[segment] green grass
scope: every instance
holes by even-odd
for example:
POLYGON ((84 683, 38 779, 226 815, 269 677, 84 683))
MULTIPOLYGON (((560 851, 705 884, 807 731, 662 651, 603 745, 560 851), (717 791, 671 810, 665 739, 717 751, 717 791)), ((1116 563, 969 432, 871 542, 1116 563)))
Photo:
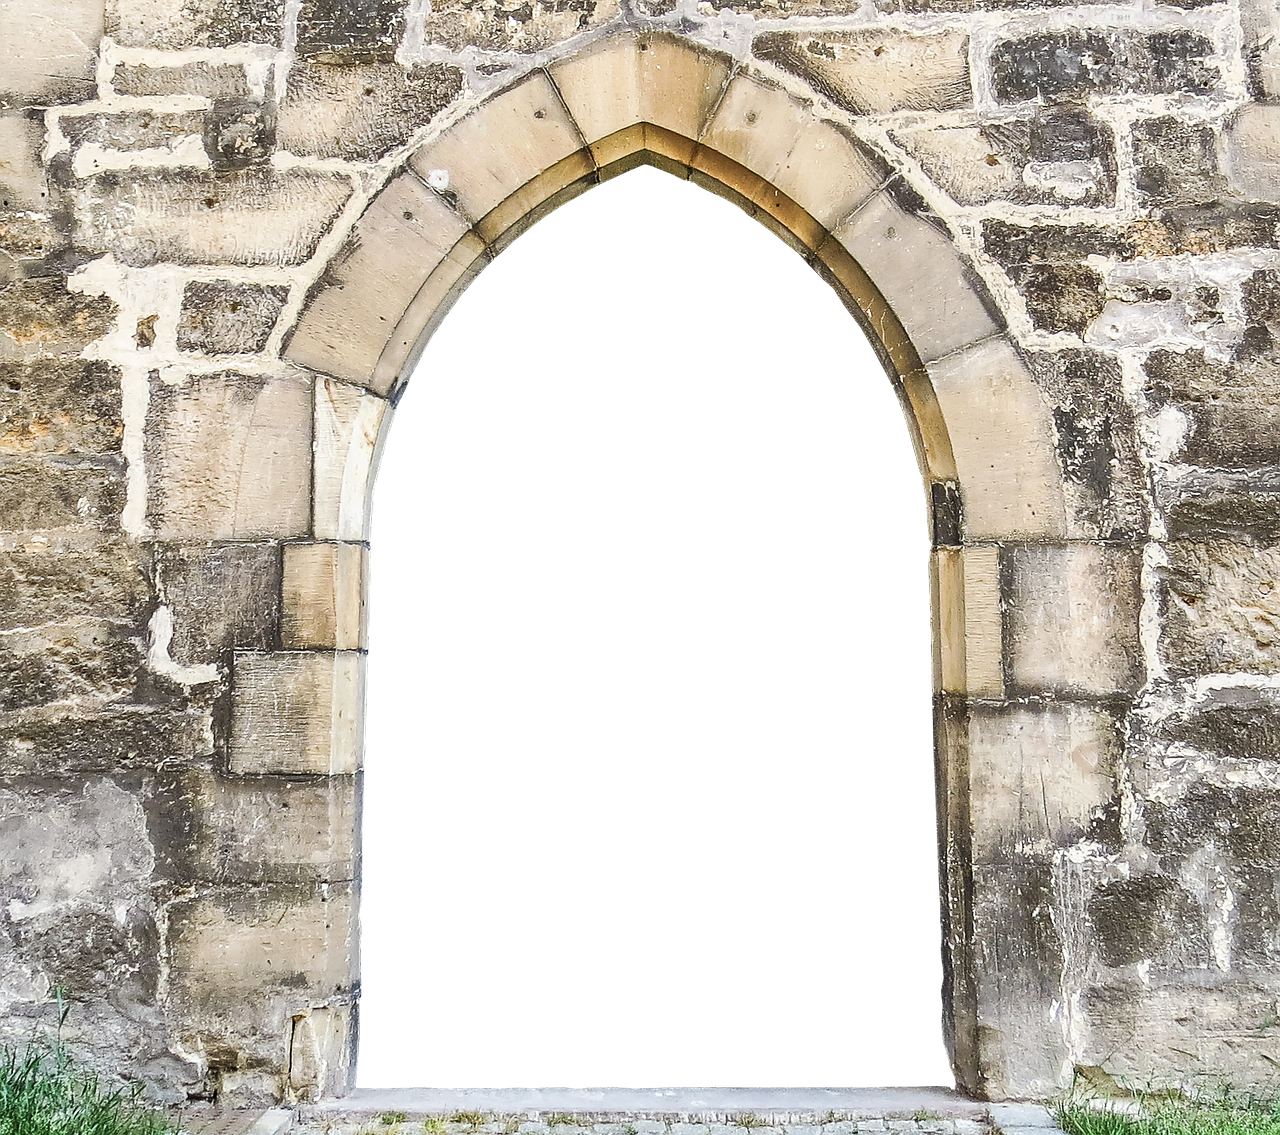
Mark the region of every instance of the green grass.
POLYGON ((1196 1100, 1161 1098, 1139 1098, 1144 1114, 1139 1116, 1097 1110, 1084 1101, 1069 1100, 1059 1105, 1057 1111, 1058 1122, 1068 1135, 1280 1135, 1280 1104, 1247 1100, 1234 1101, 1230 1099, 1196 1100))
POLYGON ((23 1050, 0 1048, 0 1135, 173 1135, 178 1126, 162 1113, 140 1101, 137 1087, 131 1090, 104 1084, 97 1075, 76 1066, 62 1041, 34 1040, 23 1050))

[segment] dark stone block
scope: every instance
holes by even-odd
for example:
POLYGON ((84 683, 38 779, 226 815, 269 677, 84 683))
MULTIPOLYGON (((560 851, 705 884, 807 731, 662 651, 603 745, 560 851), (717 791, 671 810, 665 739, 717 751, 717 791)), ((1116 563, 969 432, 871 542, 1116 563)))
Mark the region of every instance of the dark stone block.
POLYGON ((1206 37, 1183 31, 1140 35, 1126 30, 1069 31, 1044 33, 998 44, 991 59, 996 96, 1001 102, 1018 102, 1030 99, 1050 101, 1082 100, 1091 95, 1148 94, 1204 92, 1213 88, 1221 78, 1217 68, 1208 62, 1214 47, 1206 37))
POLYGON ((219 354, 253 353, 262 350, 288 297, 288 286, 269 286, 220 280, 191 282, 186 285, 177 331, 177 343, 180 350, 219 354))
POLYGON ((170 646, 171 657, 185 664, 217 661, 230 648, 278 650, 281 594, 281 558, 279 545, 274 543, 233 544, 159 547, 156 553, 157 586, 162 601, 172 609, 174 630, 170 646))
POLYGON ((984 247, 996 260, 1005 265, 1078 262, 1095 255, 1129 261, 1138 254, 1138 249, 1130 234, 1125 231, 1101 226, 1084 225, 1054 226, 1039 225, 1023 226, 1000 220, 991 220, 984 223, 982 231, 984 247))
POLYGON ((337 63, 392 61, 403 33, 405 0, 304 0, 298 22, 297 52, 299 56, 337 63))
POLYGON ((51 276, 32 279, 18 279, 0 287, 0 326, 5 330, 0 339, 0 360, 79 355, 85 346, 107 333, 113 326, 117 306, 104 296, 88 296, 68 291, 64 278, 51 276))
POLYGON ((1205 402, 1183 407, 1189 418, 1189 425, 1179 457, 1182 461, 1199 466, 1240 467, 1280 465, 1280 407, 1205 402))
POLYGON ((1208 960, 1208 937, 1204 912, 1190 895, 1174 879, 1161 875, 1149 874, 1134 878, 1109 882, 1098 888, 1088 902, 1088 915, 1094 929, 1096 947, 1106 965, 1119 966, 1151 961, 1163 964, 1208 960))
POLYGON ((114 0, 107 0, 106 32, 116 41, 127 46, 154 48, 227 47, 239 43, 250 43, 281 47, 284 21, 284 0, 184 0, 172 4, 169 11, 146 6, 134 6, 114 0))
POLYGON ((220 171, 239 170, 269 159, 275 145, 275 116, 273 108, 252 100, 243 98, 217 98, 204 122, 203 143, 214 169, 220 171))
POLYGON ((202 61, 169 66, 146 63, 122 63, 117 66, 112 79, 112 85, 119 94, 134 96, 157 96, 184 94, 211 98, 248 98, 250 93, 244 66, 237 64, 224 64, 202 61))
POLYGON ((1104 304, 1104 289, 1101 275, 1092 268, 1078 264, 1041 264, 1014 265, 1008 269, 1009 275, 1023 296, 1032 322, 1039 329, 1049 331, 1064 331, 1082 335, 1085 330, 1102 311, 1104 304))
POLYGON ((59 623, 82 623, 88 612, 104 626, 122 626, 141 636, 154 598, 137 551, 127 545, 104 543, 89 550, 21 549, 0 552, 0 632, 59 623))
POLYGON ((53 716, 29 715, 0 719, 0 764, 9 775, 121 772, 154 769, 162 763, 171 766, 209 757, 213 750, 208 707, 176 705, 157 706, 118 703, 87 711, 82 706, 53 716))
POLYGON ((1280 761, 1280 703, 1272 691, 1243 687, 1214 691, 1208 700, 1162 722, 1157 732, 1159 740, 1184 746, 1222 758, 1242 760, 1280 761))
POLYGON ((89 525, 116 525, 125 499, 125 469, 122 461, 109 458, 103 461, 32 460, 0 461, 0 531, 38 532, 89 525))
POLYGON ((106 362, 72 359, 54 360, 21 364, 0 364, 0 455, 112 455, 119 454, 123 432, 119 371, 106 362))
POLYGON ((1225 180, 1218 172, 1215 149, 1215 132, 1203 124, 1189 124, 1172 116, 1135 122, 1132 132, 1133 150, 1137 189, 1147 200, 1157 204, 1196 203, 1214 200, 1226 190, 1225 180))
POLYGON ((1157 485, 1159 500, 1164 509, 1170 536, 1175 539, 1228 539, 1239 543, 1273 545, 1280 542, 1280 471, 1272 468, 1253 471, 1204 471, 1180 477, 1175 483, 1157 485))

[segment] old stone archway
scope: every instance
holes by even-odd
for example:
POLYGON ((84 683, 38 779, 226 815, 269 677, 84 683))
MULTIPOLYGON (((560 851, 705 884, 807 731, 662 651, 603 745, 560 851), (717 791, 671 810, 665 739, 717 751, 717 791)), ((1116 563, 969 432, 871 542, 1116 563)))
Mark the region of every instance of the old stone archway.
POLYGON ((987 11, 984 5, 853 13, 817 6, 555 4, 503 12, 467 4, 227 5, 115 0, 46 11, 16 6, 16 52, 0 66, 5 171, 0 354, 4 367, 4 790, 8 871, 4 1007, 10 1031, 59 983, 79 1002, 84 1047, 165 1093, 267 1098, 339 1093, 348 1085, 359 971, 355 953, 365 517, 379 438, 414 353, 467 280, 545 210, 642 161, 731 197, 809 259, 877 339, 907 408, 932 509, 937 745, 949 1036, 960 1087, 990 1097, 1047 1095, 1087 1063, 1156 1081, 1264 1081, 1279 974, 1275 954, 1276 803, 1274 401, 1277 224, 1269 16, 1225 2, 1194 9, 987 11))
POLYGON ((647 166, 610 180, 536 223, 467 288, 431 338, 397 404, 378 463, 372 499, 362 809, 358 1088, 423 1084, 951 1084, 942 1038, 926 505, 901 407, 867 338, 827 284, 789 247, 727 200, 647 166))

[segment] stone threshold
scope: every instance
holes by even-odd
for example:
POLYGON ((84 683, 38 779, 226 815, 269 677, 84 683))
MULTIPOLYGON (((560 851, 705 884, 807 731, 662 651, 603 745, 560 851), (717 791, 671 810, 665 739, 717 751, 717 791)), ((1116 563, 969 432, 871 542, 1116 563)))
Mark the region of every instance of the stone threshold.
POLYGON ((360 1124, 401 1122, 435 1135, 554 1135, 562 1127, 565 1135, 580 1135, 587 1128, 595 1128, 593 1135, 819 1135, 850 1135, 864 1131, 941 1132, 953 1135, 991 1131, 1003 1135, 1052 1135, 1059 1130, 1049 1110, 1038 1103, 982 1103, 943 1087, 904 1088, 674 1088, 408 1089, 358 1090, 345 1097, 299 1107, 297 1131, 356 1130, 360 1124))

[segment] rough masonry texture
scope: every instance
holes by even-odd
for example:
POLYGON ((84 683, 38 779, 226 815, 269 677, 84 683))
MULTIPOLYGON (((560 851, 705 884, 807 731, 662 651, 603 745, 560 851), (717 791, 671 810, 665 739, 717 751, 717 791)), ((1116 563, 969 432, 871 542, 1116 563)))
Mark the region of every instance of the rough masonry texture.
POLYGON ((359 818, 367 502, 379 441, 416 353, 462 287, 538 216, 605 179, 647 162, 729 197, 784 239, 837 290, 877 344, 914 429, 934 539, 937 770, 947 1033, 960 1088, 984 1098, 1046 1097, 1088 1064, 1149 1084, 1270 1084, 1280 1049, 1280 232, 1280 13, 1260 0, 1056 4, 1051 0, 103 0, 4 0, 0 82, 0 1037, 23 1039, 61 986, 74 1003, 69 1034, 84 1056, 170 1100, 214 1097, 228 1104, 325 1098, 349 1087, 356 1035, 359 818))

